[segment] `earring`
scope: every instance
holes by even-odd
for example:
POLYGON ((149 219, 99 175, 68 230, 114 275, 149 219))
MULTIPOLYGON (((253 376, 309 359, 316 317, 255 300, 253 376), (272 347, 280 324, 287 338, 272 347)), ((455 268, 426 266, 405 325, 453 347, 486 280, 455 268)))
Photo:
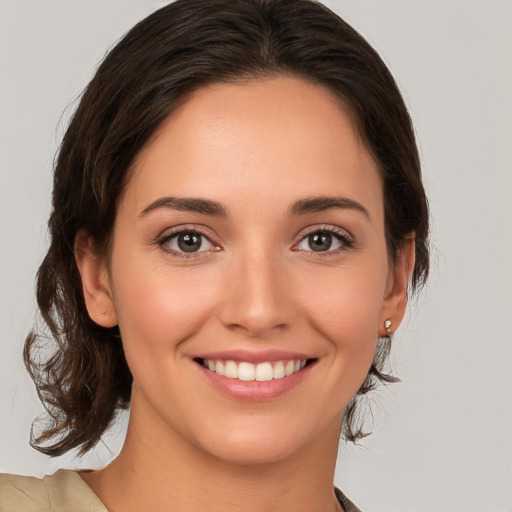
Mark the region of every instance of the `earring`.
POLYGON ((387 332, 390 332, 392 325, 392 321, 389 319, 384 322, 384 326, 387 332))

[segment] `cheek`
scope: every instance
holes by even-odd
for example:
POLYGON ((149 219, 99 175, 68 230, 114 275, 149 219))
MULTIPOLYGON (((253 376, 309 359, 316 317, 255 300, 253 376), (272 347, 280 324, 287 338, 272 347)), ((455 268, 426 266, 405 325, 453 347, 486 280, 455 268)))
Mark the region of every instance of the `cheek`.
POLYGON ((157 359, 162 351, 168 353, 168 349, 193 336, 205 322, 214 306, 216 294, 216 285, 211 275, 207 276, 197 269, 190 271, 170 271, 163 266, 155 265, 150 272, 144 270, 142 266, 131 265, 128 272, 120 272, 114 292, 114 299, 120 327, 128 358, 130 352, 140 351, 157 359))
POLYGON ((311 324, 330 344, 342 357, 337 359, 337 364, 343 365, 350 372, 357 369, 366 371, 372 361, 378 334, 379 313, 382 305, 387 274, 385 267, 376 269, 372 272, 367 265, 358 269, 346 267, 332 270, 334 272, 319 274, 314 281, 315 286, 304 287, 299 293, 304 297, 308 297, 305 302, 311 324))

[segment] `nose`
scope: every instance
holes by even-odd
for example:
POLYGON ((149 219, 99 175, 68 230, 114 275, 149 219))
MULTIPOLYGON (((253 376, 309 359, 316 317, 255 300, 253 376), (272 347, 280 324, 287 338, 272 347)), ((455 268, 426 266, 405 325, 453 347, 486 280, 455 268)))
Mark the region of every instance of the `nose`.
POLYGON ((242 257, 230 263, 230 269, 226 276, 224 299, 221 304, 219 316, 223 325, 231 330, 237 330, 249 337, 266 337, 275 332, 279 332, 287 328, 293 320, 293 309, 291 300, 290 285, 285 269, 277 262, 277 258, 259 252, 249 257, 242 257))

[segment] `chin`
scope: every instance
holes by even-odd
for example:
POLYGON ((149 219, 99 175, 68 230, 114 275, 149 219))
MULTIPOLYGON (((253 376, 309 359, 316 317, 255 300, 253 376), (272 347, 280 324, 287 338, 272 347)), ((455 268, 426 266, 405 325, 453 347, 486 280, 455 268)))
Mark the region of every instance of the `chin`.
POLYGON ((337 420, 327 427, 317 429, 312 425, 302 425, 298 422, 291 428, 289 422, 277 422, 269 418, 252 418, 249 426, 246 421, 239 425, 226 425, 220 428, 215 432, 209 432, 207 442, 200 443, 201 449, 218 459, 230 464, 244 466, 274 464, 284 461, 302 457, 309 450, 317 450, 328 445, 336 451, 339 438, 339 424, 341 420, 337 420))
POLYGON ((260 436, 259 439, 238 439, 234 440, 228 439, 221 443, 217 443, 209 451, 210 455, 231 465, 244 466, 258 466, 275 463, 291 458, 299 452, 299 448, 290 443, 286 439, 280 438, 262 440, 260 436))

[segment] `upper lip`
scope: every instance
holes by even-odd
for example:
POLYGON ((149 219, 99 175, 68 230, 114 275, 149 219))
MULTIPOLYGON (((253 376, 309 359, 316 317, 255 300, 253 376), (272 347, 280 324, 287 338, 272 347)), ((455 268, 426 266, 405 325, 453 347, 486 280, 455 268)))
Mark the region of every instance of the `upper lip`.
POLYGON ((303 353, 273 349, 260 351, 238 349, 238 350, 219 351, 203 353, 193 359, 219 360, 226 361, 230 360, 238 362, 247 362, 255 364, 266 362, 289 360, 307 360, 315 358, 303 353))

